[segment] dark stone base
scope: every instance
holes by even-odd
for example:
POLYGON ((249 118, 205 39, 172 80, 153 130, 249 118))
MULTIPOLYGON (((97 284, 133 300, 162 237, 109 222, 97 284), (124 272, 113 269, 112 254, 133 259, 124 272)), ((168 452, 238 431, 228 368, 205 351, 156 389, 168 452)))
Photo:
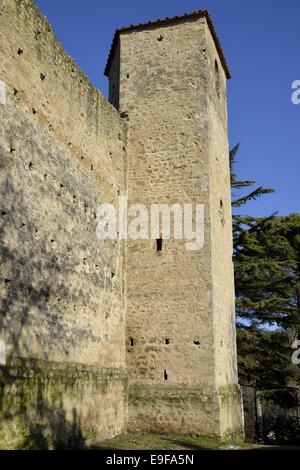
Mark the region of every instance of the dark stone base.
POLYGON ((217 436, 221 438, 243 439, 244 437, 240 388, 236 385, 224 387, 217 392, 213 390, 195 387, 181 386, 138 385, 132 384, 129 388, 129 405, 128 428, 129 432, 152 432, 197 434, 217 436))

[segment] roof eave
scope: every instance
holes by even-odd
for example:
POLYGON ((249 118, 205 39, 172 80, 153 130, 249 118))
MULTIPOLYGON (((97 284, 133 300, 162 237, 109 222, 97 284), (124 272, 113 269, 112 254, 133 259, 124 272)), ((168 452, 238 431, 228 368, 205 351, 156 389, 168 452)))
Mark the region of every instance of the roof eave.
POLYGON ((227 79, 231 79, 231 75, 218 37, 215 30, 213 23, 207 10, 200 10, 190 13, 192 14, 185 14, 181 16, 177 16, 170 18, 160 19, 146 23, 142 23, 134 25, 130 25, 129 27, 123 27, 116 30, 113 39, 108 58, 104 73, 105 76, 109 76, 109 73, 111 65, 118 42, 120 34, 125 33, 132 31, 136 31, 141 30, 148 28, 158 27, 195 18, 205 17, 210 30, 217 50, 220 58, 221 63, 224 69, 227 79))

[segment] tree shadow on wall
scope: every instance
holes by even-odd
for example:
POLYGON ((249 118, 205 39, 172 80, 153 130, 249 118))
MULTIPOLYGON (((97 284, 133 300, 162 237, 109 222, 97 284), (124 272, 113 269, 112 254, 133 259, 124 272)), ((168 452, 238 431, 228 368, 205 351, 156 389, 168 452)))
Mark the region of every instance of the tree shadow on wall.
POLYGON ((79 449, 85 447, 85 439, 82 430, 80 414, 76 407, 68 407, 68 412, 64 404, 63 399, 59 392, 55 392, 50 387, 50 395, 47 388, 50 384, 45 384, 45 379, 9 377, 9 373, 6 368, 7 375, 5 376, 2 369, 0 377, 0 448, 29 449, 79 449))
POLYGON ((8 365, 0 368, 0 423, 1 447, 6 438, 6 446, 13 446, 13 437, 17 432, 16 448, 48 449, 79 448, 84 446, 84 440, 77 408, 72 408, 72 418, 68 419, 62 398, 58 396, 47 398, 44 394, 45 390, 42 378, 30 377, 25 363, 21 377, 10 375, 19 368, 23 365, 15 366, 13 358, 29 358, 33 356, 32 345, 37 345, 44 359, 48 359, 48 348, 66 357, 72 343, 72 335, 64 321, 63 299, 71 299, 72 293, 65 282, 54 281, 64 268, 64 260, 61 254, 49 251, 49 241, 45 235, 39 237, 39 228, 32 214, 21 185, 17 187, 12 169, 6 157, 7 151, 0 146, 0 171, 7 172, 7 178, 1 180, 0 199, 0 336, 9 347, 8 365), (28 391, 29 383, 32 389, 28 391))
MULTIPOLYGON (((64 305, 65 300, 77 302, 68 285, 63 279, 62 273, 70 268, 67 264, 67 256, 55 250, 51 235, 46 230, 46 220, 42 214, 38 216, 32 214, 37 209, 33 202, 33 211, 28 200, 30 187, 25 191, 17 186, 12 170, 1 183, 0 192, 0 264, 1 268, 0 283, 0 335, 11 348, 9 354, 22 357, 31 357, 33 344, 38 347, 44 356, 48 360, 48 349, 67 356, 73 340, 68 327, 64 321, 65 310, 64 305)), ((0 159, 0 171, 4 171, 5 161, 0 159)), ((5 154, 4 150, 0 148, 0 153, 5 154)))
POLYGON ((66 417, 66 412, 61 401, 59 406, 55 409, 44 404, 41 418, 42 418, 45 424, 35 423, 36 424, 30 423, 28 436, 25 442, 25 448, 30 449, 49 449, 49 448, 57 450, 72 449, 80 449, 85 447, 85 440, 81 428, 80 421, 78 417, 76 408, 72 408, 73 421, 68 421, 66 417))

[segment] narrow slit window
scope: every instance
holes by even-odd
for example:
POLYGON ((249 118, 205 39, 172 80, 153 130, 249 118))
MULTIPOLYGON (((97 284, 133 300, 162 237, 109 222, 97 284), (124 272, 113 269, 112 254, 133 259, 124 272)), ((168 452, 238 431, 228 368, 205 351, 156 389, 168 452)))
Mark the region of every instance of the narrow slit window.
POLYGON ((156 251, 162 251, 162 238, 160 238, 156 240, 156 251))
POLYGON ((166 370, 164 370, 164 380, 168 380, 168 375, 166 370))
POLYGON ((220 78, 219 67, 216 59, 215 61, 215 86, 218 97, 220 97, 220 78))

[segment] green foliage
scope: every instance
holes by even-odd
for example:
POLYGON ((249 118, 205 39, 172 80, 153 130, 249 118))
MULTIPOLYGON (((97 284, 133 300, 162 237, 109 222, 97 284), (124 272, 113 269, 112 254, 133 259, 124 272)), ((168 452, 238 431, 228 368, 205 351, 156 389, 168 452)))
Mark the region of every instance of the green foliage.
POLYGON ((295 390, 295 385, 294 381, 295 377, 290 357, 290 345, 287 340, 288 336, 284 330, 272 331, 262 331, 254 324, 249 327, 244 327, 240 326, 237 331, 238 355, 241 382, 253 386, 256 390, 260 391, 260 397, 267 401, 275 402, 286 409, 297 405, 295 390))
MULTIPOLYGON (((297 371, 291 361, 291 344, 300 329, 300 214, 279 217, 275 213, 263 219, 234 213, 233 220, 234 254, 238 351, 239 371, 242 382, 252 385, 261 392, 264 398, 288 407, 295 405, 294 390, 297 380, 297 371)), ((234 167, 239 146, 237 145, 230 153, 231 181, 233 197, 233 209, 239 208, 249 201, 274 191, 271 189, 260 187, 253 189, 255 182, 251 180, 239 181, 234 171, 234 167), (250 187, 250 193, 240 196, 236 192, 250 187)))
POLYGON ((273 217, 269 219, 256 219, 255 230, 251 230, 252 226, 241 230, 238 237, 235 241, 235 248, 234 259, 236 276, 237 316, 251 321, 255 320, 260 326, 265 324, 286 329, 291 328, 295 330, 300 329, 300 312, 299 303, 300 281, 300 245, 299 241, 300 227, 300 214, 293 214, 285 217, 273 217))
MULTIPOLYGON (((234 171, 235 163, 236 163, 236 159, 240 146, 238 143, 229 153, 230 164, 231 178, 231 187, 233 191, 237 189, 238 190, 245 188, 252 187, 256 182, 252 180, 238 180, 237 176, 234 171)), ((260 187, 254 189, 249 193, 241 197, 235 198, 234 196, 232 203, 233 207, 239 207, 243 205, 247 202, 251 200, 255 200, 262 196, 262 195, 274 192, 274 189, 268 188, 264 188, 260 186, 260 187)))

